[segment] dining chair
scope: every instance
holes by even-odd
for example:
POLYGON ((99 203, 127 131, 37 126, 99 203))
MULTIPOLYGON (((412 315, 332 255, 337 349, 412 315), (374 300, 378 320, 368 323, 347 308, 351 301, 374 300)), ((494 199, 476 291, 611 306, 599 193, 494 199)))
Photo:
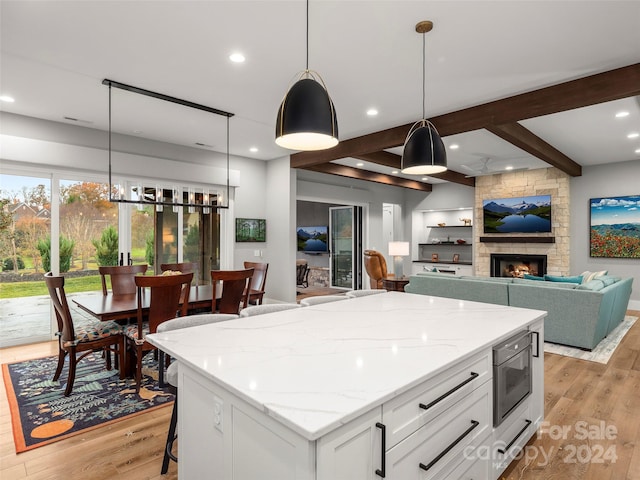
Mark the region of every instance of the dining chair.
POLYGON ((383 279, 387 277, 387 266, 385 258, 380 252, 373 250, 366 250, 363 252, 364 258, 365 269, 370 281, 370 285, 372 289, 383 289, 383 279))
POLYGON ((348 291, 346 294, 347 297, 354 298, 373 295, 385 293, 387 293, 387 290, 383 289, 367 289, 365 290, 356 290, 348 291))
POLYGON ((346 300, 350 298, 345 295, 326 295, 322 296, 313 296, 305 298, 300 301, 300 305, 304 307, 309 306, 327 303, 338 301, 346 300))
POLYGON ((145 275, 149 265, 143 264, 141 265, 111 266, 99 266, 99 272, 101 276, 103 295, 107 295, 108 291, 107 286, 106 277, 109 276, 111 281, 111 290, 114 295, 127 294, 136 294, 136 286, 134 281, 134 277, 139 274, 145 275))
MULTIPOLYGON (((175 396, 175 400, 173 406, 169 429, 166 441, 161 472, 163 475, 167 473, 170 459, 177 462, 178 458, 172 453, 173 445, 177 437, 176 433, 178 410, 178 366, 177 362, 173 362, 167 369, 166 375, 170 390, 175 396)), ((157 326, 157 333, 162 333, 175 330, 236 319, 239 315, 227 314, 202 314, 188 316, 166 321, 157 326)))
POLYGON ((245 260, 244 265, 245 269, 253 268, 254 272, 250 286, 250 290, 248 299, 248 303, 252 305, 258 305, 262 304, 264 293, 269 263, 250 262, 245 260))
POLYGON ((156 333, 158 325, 166 321, 176 318, 178 311, 182 317, 187 315, 190 285, 193 277, 193 272, 175 275, 159 276, 135 276, 135 282, 137 289, 137 323, 126 327, 125 331, 129 352, 135 356, 136 368, 135 372, 136 382, 136 391, 139 392, 141 384, 142 361, 143 355, 157 348, 145 340, 147 334, 156 333), (149 310, 146 322, 143 317, 143 299, 145 294, 150 295, 149 310), (149 292, 144 291, 148 288, 149 292))
POLYGON ((200 278, 199 277, 199 264, 196 262, 182 262, 180 263, 165 263, 160 265, 161 272, 170 271, 179 271, 183 273, 187 273, 191 272, 194 273, 194 283, 196 286, 199 285, 200 278))
POLYGON ((300 308, 300 305, 291 303, 278 303, 276 304, 268 304, 252 306, 242 309, 240 313, 240 317, 244 318, 263 314, 284 311, 286 310, 300 308))
POLYGON ((248 304, 248 299, 249 287, 254 270, 253 268, 242 270, 211 270, 212 292, 212 313, 239 314, 241 308, 246 308, 248 304), (219 288, 223 288, 221 294, 218 296, 219 288))
POLYGON ((44 275, 46 285, 53 304, 58 328, 56 335, 58 339, 58 361, 53 380, 57 381, 61 374, 65 361, 65 357, 69 355, 68 377, 64 395, 70 396, 75 381, 76 367, 79 361, 94 351, 104 349, 109 351, 106 357, 107 369, 111 371, 111 351, 115 352, 119 358, 120 378, 123 379, 125 374, 125 342, 122 327, 114 321, 89 321, 74 323, 67 300, 64 288, 65 280, 63 276, 53 276, 52 271, 44 275))

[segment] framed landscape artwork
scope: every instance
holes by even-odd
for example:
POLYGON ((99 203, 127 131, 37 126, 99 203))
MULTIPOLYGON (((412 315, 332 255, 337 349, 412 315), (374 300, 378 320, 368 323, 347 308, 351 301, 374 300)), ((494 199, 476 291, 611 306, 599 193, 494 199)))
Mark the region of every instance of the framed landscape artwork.
POLYGON ((266 242, 266 219, 254 219, 236 218, 236 242, 266 242))
POLYGON ((590 199, 590 257, 621 258, 640 258, 640 194, 631 196, 626 196, 595 198, 590 199))

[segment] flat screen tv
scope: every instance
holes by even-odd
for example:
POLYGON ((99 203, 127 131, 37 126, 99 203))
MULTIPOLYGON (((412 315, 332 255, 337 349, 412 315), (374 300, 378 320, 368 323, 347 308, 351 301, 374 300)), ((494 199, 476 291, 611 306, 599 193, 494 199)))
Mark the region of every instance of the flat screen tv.
POLYGON ((551 195, 539 195, 531 196, 483 200, 483 215, 484 233, 546 233, 551 232, 551 195))
POLYGON ((328 226, 302 226, 297 228, 297 250, 305 252, 324 253, 328 252, 328 226))

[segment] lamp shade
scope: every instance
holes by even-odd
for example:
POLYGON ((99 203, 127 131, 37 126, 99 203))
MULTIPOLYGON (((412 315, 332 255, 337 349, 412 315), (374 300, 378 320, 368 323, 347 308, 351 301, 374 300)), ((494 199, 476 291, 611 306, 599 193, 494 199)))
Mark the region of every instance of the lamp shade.
POLYGON ((276 126, 276 142, 279 146, 290 149, 306 151, 321 150, 333 147, 338 144, 338 125, 334 105, 324 85, 313 79, 307 77, 299 80, 289 89, 278 111, 276 126))
POLYGON ((388 246, 389 250, 389 256, 408 256, 410 253, 410 242, 389 242, 388 246))
POLYGON ((401 160, 401 172, 405 174, 417 174, 421 175, 439 173, 447 170, 447 164, 446 151, 442 140, 433 124, 426 120, 422 120, 414 124, 410 130, 405 143, 401 160))

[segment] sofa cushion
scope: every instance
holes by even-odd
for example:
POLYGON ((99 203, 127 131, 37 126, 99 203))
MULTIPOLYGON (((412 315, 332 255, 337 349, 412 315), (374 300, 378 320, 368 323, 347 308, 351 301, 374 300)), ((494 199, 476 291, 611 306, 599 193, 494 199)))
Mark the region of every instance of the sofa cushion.
POLYGON ((596 279, 579 285, 577 288, 581 290, 586 290, 597 291, 601 290, 605 287, 605 283, 598 279, 596 279))
POLYGON ((543 281, 545 280, 544 277, 541 277, 533 275, 528 274, 524 274, 523 277, 525 279, 539 281, 543 281))
POLYGON ((612 285, 612 284, 620 281, 621 277, 606 275, 602 275, 597 277, 597 280, 602 281, 606 287, 607 286, 612 285))
POLYGON ((549 288, 574 289, 581 284, 576 283, 566 282, 547 282, 535 280, 531 280, 518 278, 514 278, 513 281, 514 284, 529 285, 538 287, 549 288))
POLYGON ((608 271, 606 270, 602 270, 604 271, 598 271, 594 272, 588 271, 583 272, 581 275, 583 278, 582 283, 586 283, 598 277, 603 275, 607 275, 608 271))
POLYGON ((512 283, 513 279, 514 278, 508 277, 487 277, 465 276, 460 276, 459 278, 463 279, 479 281, 485 281, 499 283, 512 283))
POLYGON ((544 278, 547 281, 555 282, 572 283, 579 283, 577 284, 583 283, 583 278, 581 275, 575 276, 561 276, 549 275, 545 275, 544 278))

